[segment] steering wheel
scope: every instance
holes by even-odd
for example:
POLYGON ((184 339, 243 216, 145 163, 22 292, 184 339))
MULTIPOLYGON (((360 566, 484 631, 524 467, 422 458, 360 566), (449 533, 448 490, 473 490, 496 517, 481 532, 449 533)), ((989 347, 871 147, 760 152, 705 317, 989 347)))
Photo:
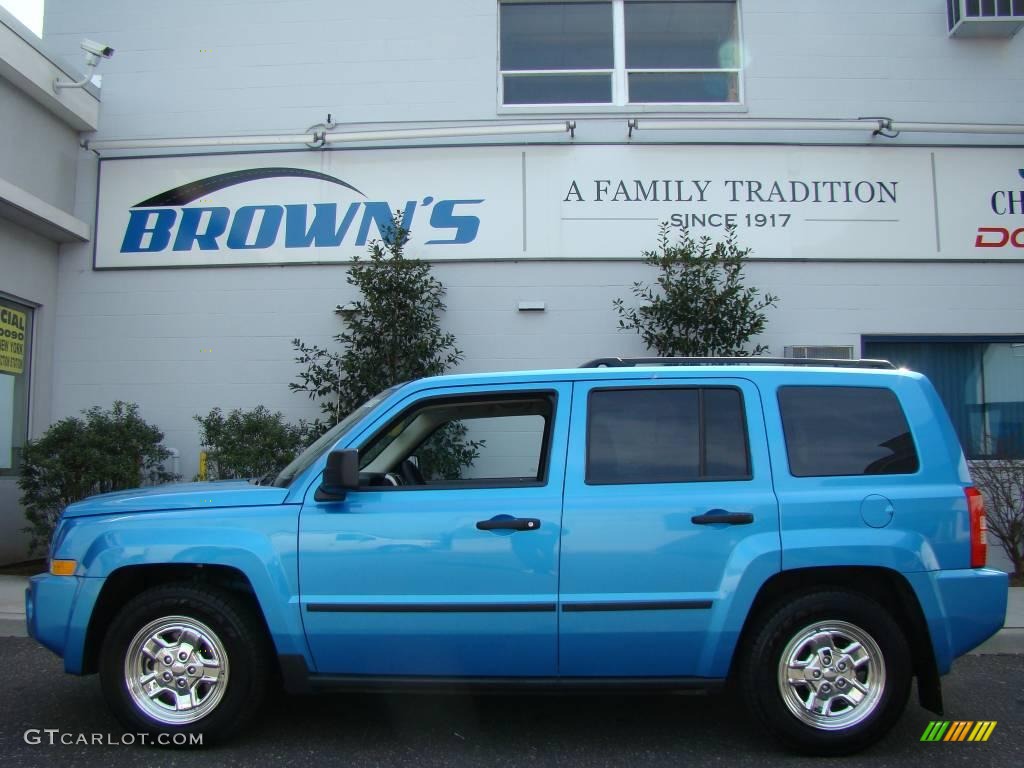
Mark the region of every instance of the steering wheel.
POLYGON ((398 472, 403 485, 425 485, 425 480, 416 463, 410 459, 406 459, 398 466, 398 472))
POLYGON ((404 484, 401 475, 395 472, 388 472, 382 477, 387 485, 398 487, 404 484))

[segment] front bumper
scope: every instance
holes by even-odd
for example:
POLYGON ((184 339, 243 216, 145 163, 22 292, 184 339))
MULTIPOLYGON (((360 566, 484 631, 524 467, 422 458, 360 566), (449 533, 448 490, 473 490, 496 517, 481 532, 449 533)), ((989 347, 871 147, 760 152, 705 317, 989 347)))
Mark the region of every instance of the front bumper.
POLYGON ((90 612, 104 580, 74 576, 54 576, 47 573, 30 577, 25 596, 25 612, 28 635, 65 660, 65 671, 81 675, 85 639, 90 612))

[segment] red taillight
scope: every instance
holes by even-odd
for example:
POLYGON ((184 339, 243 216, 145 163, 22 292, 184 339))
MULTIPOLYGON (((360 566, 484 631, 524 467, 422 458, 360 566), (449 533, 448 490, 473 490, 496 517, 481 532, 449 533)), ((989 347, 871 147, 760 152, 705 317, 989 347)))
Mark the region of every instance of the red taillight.
POLYGON ((980 568, 986 566, 987 556, 987 523, 982 493, 974 486, 965 488, 969 514, 970 532, 970 568, 980 568))

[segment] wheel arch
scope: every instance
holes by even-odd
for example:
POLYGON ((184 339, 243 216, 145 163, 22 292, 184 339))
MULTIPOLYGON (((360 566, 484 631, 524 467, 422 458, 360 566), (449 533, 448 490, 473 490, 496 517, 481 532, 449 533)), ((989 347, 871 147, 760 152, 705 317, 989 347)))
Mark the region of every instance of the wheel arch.
POLYGON ((812 592, 838 590, 856 592, 876 601, 885 609, 904 632, 913 657, 913 672, 918 680, 919 703, 925 708, 938 714, 942 714, 941 682, 930 632, 920 603, 907 579, 899 572, 882 567, 822 566, 781 571, 766 580, 755 597, 742 628, 734 651, 729 676, 735 678, 740 653, 753 640, 753 636, 766 617, 782 600, 792 600, 795 595, 812 592))
POLYGON ((243 571, 232 566, 215 564, 166 563, 130 565, 119 568, 108 575, 93 607, 85 634, 82 663, 82 675, 98 672, 100 651, 108 628, 117 612, 132 598, 151 588, 170 583, 192 583, 215 587, 236 595, 256 616, 267 638, 272 640, 272 634, 252 583, 243 571))

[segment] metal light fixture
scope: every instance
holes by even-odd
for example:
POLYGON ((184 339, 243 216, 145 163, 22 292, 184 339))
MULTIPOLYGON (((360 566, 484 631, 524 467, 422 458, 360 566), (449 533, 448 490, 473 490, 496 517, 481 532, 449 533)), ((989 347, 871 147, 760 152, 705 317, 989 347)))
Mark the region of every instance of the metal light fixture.
POLYGON ((365 141, 378 141, 435 138, 447 138, 550 133, 568 133, 574 139, 576 125, 574 121, 563 122, 477 126, 463 126, 372 131, 342 132, 329 131, 324 133, 322 139, 324 143, 345 143, 365 141))
POLYGON ((726 130, 862 130, 869 128, 874 131, 885 127, 885 118, 877 118, 846 120, 808 119, 794 119, 716 118, 698 118, 686 120, 644 120, 642 126, 637 118, 627 122, 630 138, 634 130, 711 130, 715 131, 726 130))
POLYGON ((285 144, 305 144, 314 148, 320 148, 330 144, 343 144, 370 141, 383 141, 440 138, 567 133, 574 139, 576 125, 574 121, 542 123, 515 123, 507 124, 342 132, 330 130, 327 126, 314 126, 309 133, 282 135, 263 135, 101 140, 83 140, 81 147, 95 151, 112 150, 234 146, 251 146, 285 144))
POLYGON ((675 120, 643 119, 628 119, 627 124, 628 134, 631 139, 635 130, 709 131, 749 130, 760 131, 782 130, 821 131, 837 130, 844 131, 870 131, 873 136, 894 138, 902 132, 916 132, 966 134, 1024 134, 1024 124, 951 123, 896 121, 891 118, 871 116, 852 119, 751 118, 702 118, 675 120))

